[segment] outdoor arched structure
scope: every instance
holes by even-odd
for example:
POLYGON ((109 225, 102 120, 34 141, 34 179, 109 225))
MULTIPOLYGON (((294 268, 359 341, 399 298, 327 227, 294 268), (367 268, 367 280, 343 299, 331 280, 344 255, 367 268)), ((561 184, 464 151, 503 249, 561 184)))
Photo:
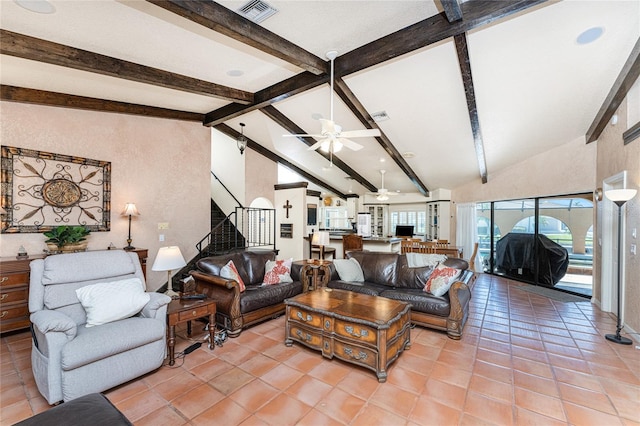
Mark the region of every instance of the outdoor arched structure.
MULTIPOLYGON (((552 209, 539 209, 540 216, 546 216, 554 218, 564 223, 567 227, 573 237, 572 242, 572 252, 575 254, 586 254, 586 237, 589 230, 593 224, 593 210, 590 208, 584 208, 564 209, 554 208, 552 209)), ((499 228, 503 235, 511 231, 517 223, 524 219, 531 217, 531 209, 523 210, 501 210, 495 216, 495 225, 499 228)), ((490 211, 483 211, 477 210, 478 217, 483 217, 490 221, 490 211)))

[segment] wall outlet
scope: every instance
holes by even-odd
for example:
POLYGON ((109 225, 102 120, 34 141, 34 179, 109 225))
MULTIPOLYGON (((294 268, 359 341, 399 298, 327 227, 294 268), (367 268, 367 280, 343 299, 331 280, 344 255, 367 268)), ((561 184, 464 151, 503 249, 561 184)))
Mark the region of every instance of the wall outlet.
POLYGON ((635 244, 631 244, 630 247, 630 251, 632 255, 636 255, 637 251, 637 248, 635 244))
POLYGON ((161 242, 165 241, 165 235, 163 234, 159 234, 159 241, 161 242))
POLYGON ((163 222, 165 223, 158 223, 158 230, 164 230, 169 229, 169 223, 167 222, 163 222))

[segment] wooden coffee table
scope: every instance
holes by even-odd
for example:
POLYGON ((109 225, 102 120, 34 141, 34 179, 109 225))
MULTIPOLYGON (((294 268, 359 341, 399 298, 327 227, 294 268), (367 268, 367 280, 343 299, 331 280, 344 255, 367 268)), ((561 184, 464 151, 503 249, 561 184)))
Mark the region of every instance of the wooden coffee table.
POLYGON ((294 341, 301 343, 310 348, 321 351, 323 356, 329 358, 337 357, 342 360, 368 368, 376 372, 379 382, 385 382, 387 378, 386 368, 406 349, 410 348, 410 305, 399 301, 342 290, 318 289, 286 300, 286 325, 285 344, 290 347, 294 341))

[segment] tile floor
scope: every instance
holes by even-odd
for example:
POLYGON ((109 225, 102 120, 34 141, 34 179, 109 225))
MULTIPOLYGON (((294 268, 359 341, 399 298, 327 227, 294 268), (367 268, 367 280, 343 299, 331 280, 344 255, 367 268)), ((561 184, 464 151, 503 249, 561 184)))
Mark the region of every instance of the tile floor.
MULTIPOLYGON (((284 319, 280 318, 251 328, 212 351, 202 347, 177 362, 175 368, 164 367, 141 378, 106 392, 107 397, 136 425, 451 425, 517 424, 538 425, 640 425, 640 350, 607 342, 602 335, 615 331, 615 320, 588 302, 562 303, 516 289, 520 284, 503 278, 481 275, 474 286, 469 319, 461 341, 450 340, 445 334, 417 327, 412 330, 412 347, 391 366, 387 383, 379 384, 372 372, 335 360, 324 359, 317 353, 296 344, 292 347, 284 346, 284 319)), ((0 424, 9 425, 49 408, 35 387, 31 371, 29 333, 21 333, 1 338, 0 424)), ((177 349, 182 350, 192 342, 180 341, 177 349)))

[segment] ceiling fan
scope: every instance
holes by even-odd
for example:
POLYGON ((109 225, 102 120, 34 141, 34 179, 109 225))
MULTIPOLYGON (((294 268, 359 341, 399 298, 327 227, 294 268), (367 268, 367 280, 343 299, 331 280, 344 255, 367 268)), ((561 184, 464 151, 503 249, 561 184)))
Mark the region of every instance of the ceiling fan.
POLYGON ((326 152, 332 154, 341 150, 343 146, 355 151, 362 149, 364 147, 348 138, 371 137, 377 137, 381 135, 379 129, 367 129, 347 131, 342 131, 342 127, 334 122, 334 61, 337 56, 337 51, 329 51, 326 55, 331 62, 330 85, 331 89, 330 104, 330 119, 319 119, 322 125, 320 134, 288 134, 283 136, 292 137, 312 137, 318 139, 318 142, 308 148, 310 150, 316 150, 319 148, 326 152))
POLYGON ((376 200, 381 201, 385 201, 389 199, 389 196, 394 196, 401 195, 397 192, 391 192, 387 189, 384 186, 384 176, 386 172, 385 170, 380 170, 381 176, 381 188, 379 188, 377 192, 373 193, 369 193, 372 195, 376 195, 376 200))

